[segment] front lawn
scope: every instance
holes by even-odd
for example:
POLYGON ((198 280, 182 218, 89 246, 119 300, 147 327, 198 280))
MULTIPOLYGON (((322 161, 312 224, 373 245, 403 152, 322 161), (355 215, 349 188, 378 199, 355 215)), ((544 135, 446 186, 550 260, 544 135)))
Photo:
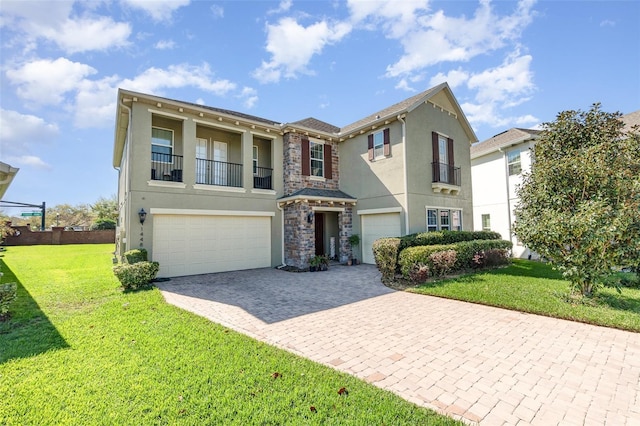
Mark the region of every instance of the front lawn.
POLYGON ((593 299, 569 295, 569 282, 562 279, 561 275, 545 263, 515 259, 512 265, 504 268, 462 276, 458 278, 432 282, 408 290, 412 292, 449 298, 532 313, 639 332, 640 328, 640 289, 623 288, 621 294, 611 287, 601 288, 593 299))
POLYGON ((259 342, 165 303, 158 289, 123 293, 111 271, 112 245, 9 247, 0 261, 4 282, 18 282, 18 299, 12 306, 12 319, 0 324, 0 425, 40 424, 127 425, 152 424, 237 424, 248 425, 323 424, 451 425, 460 423, 409 403, 394 395, 352 377, 259 342))

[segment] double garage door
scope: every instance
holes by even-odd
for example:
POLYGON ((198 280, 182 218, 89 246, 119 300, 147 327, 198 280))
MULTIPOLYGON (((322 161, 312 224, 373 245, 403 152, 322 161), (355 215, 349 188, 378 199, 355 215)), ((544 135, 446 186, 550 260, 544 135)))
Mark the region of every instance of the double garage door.
POLYGON ((159 277, 171 277, 266 267, 271 267, 271 216, 215 215, 153 214, 153 260, 160 263, 159 277))
POLYGON ((372 248, 373 244, 377 239, 387 237, 397 237, 401 235, 401 228, 400 213, 363 214, 361 217, 362 237, 363 263, 371 264, 375 264, 372 248))

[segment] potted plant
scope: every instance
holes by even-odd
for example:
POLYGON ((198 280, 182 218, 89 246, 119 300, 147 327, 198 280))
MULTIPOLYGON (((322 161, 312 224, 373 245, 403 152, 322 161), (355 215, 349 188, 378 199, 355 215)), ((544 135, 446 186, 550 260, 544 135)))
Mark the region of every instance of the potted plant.
POLYGON ((352 234, 348 239, 348 241, 351 247, 351 259, 353 264, 357 265, 359 262, 357 258, 353 254, 354 248, 356 248, 360 243, 360 238, 358 234, 352 234))
POLYGON ((327 255, 321 255, 320 257, 319 255, 320 269, 321 271, 325 271, 328 270, 329 264, 329 259, 327 255))

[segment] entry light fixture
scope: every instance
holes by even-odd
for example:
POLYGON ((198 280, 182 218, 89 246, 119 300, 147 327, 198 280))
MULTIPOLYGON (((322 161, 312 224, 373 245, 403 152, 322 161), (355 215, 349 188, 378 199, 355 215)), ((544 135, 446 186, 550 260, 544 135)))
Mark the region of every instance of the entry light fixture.
POLYGON ((308 213, 306 218, 308 223, 311 224, 313 222, 314 216, 314 212, 312 211, 308 213))
POLYGON ((145 208, 141 208, 138 213, 140 224, 143 225, 146 219, 147 213, 144 209, 145 208))

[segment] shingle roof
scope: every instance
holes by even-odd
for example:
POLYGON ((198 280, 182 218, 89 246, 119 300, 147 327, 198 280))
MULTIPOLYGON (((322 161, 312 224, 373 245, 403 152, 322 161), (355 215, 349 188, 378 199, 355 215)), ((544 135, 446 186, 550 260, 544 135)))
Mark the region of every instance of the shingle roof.
POLYGON ((537 138, 541 131, 539 130, 516 128, 511 128, 484 141, 471 145, 471 157, 475 158, 484 154, 498 150, 500 148, 511 145, 518 142, 537 138))
POLYGON ((320 189, 312 188, 303 188, 289 195, 285 196, 281 198, 286 198, 302 196, 315 197, 329 198, 346 199, 355 199, 355 198, 339 190, 320 189))
POLYGON ((340 128, 331 124, 325 122, 312 117, 309 117, 289 124, 296 126, 296 125, 305 127, 309 129, 317 130, 326 133, 338 133, 340 130, 340 128))
POLYGON ((624 131, 628 132, 629 131, 630 131, 632 126, 636 125, 640 126, 640 110, 634 112, 626 114, 621 117, 621 119, 625 124, 624 131))
POLYGON ((340 129, 341 133, 345 134, 351 131, 376 120, 379 118, 384 117, 391 116, 404 111, 418 102, 423 98, 432 93, 440 90, 442 85, 439 85, 404 100, 372 114, 344 127, 340 129))

